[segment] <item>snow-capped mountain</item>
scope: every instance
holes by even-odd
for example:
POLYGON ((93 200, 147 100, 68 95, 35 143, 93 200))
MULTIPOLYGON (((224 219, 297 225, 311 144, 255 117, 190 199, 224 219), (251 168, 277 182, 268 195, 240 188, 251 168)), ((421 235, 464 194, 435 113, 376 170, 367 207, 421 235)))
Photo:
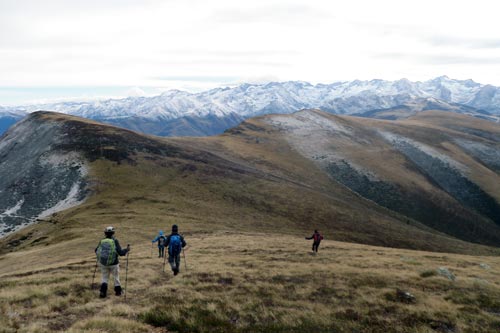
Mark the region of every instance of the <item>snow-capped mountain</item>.
MULTIPOLYGON (((373 110, 387 109, 410 103, 416 99, 429 98, 441 100, 447 103, 462 104, 495 115, 500 115, 500 87, 480 84, 470 80, 456 80, 443 76, 428 81, 414 82, 404 79, 393 81, 378 80, 362 81, 357 80, 313 85, 303 81, 273 82, 266 84, 243 84, 235 87, 219 88, 199 93, 190 93, 173 89, 155 97, 134 97, 86 102, 66 102, 5 108, 4 111, 17 111, 32 112, 38 110, 50 110, 97 120, 156 135, 209 135, 219 133, 246 118, 269 113, 290 113, 307 108, 318 108, 331 113, 340 114, 358 114, 373 110)), ((455 108, 451 111, 460 112, 461 108, 455 108)))

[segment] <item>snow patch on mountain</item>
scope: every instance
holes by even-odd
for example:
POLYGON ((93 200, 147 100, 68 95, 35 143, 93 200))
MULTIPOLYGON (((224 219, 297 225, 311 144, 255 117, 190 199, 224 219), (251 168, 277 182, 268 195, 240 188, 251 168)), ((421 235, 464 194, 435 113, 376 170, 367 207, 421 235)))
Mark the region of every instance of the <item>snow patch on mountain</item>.
POLYGON ((326 118, 319 114, 313 111, 302 111, 290 116, 278 116, 278 115, 267 118, 268 123, 275 125, 282 129, 291 132, 295 135, 302 136, 310 134, 312 130, 313 132, 322 134, 331 134, 340 133, 348 135, 352 135, 352 130, 345 126, 328 118, 326 118))
POLYGON ((456 139, 455 141, 461 148, 465 149, 468 153, 477 158, 493 170, 500 171, 500 145, 496 145, 492 143, 486 143, 463 139, 456 139))
POLYGON ((81 155, 75 152, 69 152, 67 153, 53 153, 45 154, 40 157, 40 163, 44 166, 48 165, 52 167, 58 167, 62 166, 77 167, 82 177, 86 176, 88 173, 88 169, 81 156, 81 155))
POLYGON ((68 192, 67 197, 57 202, 54 206, 50 207, 39 214, 37 218, 44 218, 49 216, 55 213, 77 206, 84 202, 84 198, 80 198, 80 194, 82 190, 80 182, 75 182, 71 187, 70 191, 68 192))
POLYGON ((281 131, 285 132, 285 137, 292 147, 303 156, 313 161, 321 167, 325 169, 329 167, 333 164, 347 164, 360 174, 365 176, 372 180, 379 179, 376 175, 352 161, 346 156, 336 146, 339 142, 344 141, 341 145, 353 140, 356 142, 356 136, 354 130, 348 126, 336 120, 331 117, 327 117, 313 110, 306 110, 290 115, 274 115, 264 119, 267 123, 277 128, 281 131))
POLYGON ((440 161, 463 174, 468 173, 468 167, 461 163, 438 151, 437 150, 417 141, 389 132, 383 131, 379 131, 380 135, 394 146, 400 149, 404 149, 404 147, 409 146, 431 157, 440 161))
POLYGON ((12 216, 16 214, 21 208, 24 202, 24 199, 21 199, 20 201, 16 203, 16 205, 12 207, 7 209, 2 213, 0 213, 0 218, 8 216, 12 216))

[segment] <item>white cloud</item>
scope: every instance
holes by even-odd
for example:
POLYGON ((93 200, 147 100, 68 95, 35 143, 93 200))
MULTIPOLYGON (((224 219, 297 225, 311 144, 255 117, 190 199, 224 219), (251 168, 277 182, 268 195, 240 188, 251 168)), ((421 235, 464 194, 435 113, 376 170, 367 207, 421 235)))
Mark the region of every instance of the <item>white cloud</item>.
POLYGON ((129 97, 139 97, 146 96, 147 94, 144 90, 139 87, 132 87, 126 91, 126 96, 129 97))
POLYGON ((500 63, 494 60, 500 55, 500 21, 496 18, 497 6, 495 1, 477 0, 472 3, 447 0, 437 1, 422 0, 413 2, 388 0, 373 1, 275 0, 234 1, 230 0, 200 1, 146 0, 75 1, 55 0, 1 0, 0 8, 0 87, 97 86, 148 87, 162 89, 166 87, 197 90, 258 78, 273 78, 319 82, 356 79, 397 79, 404 77, 414 80, 423 80, 444 74, 461 79, 470 78, 480 82, 500 85, 500 63), (177 78, 165 82, 164 77, 177 78))

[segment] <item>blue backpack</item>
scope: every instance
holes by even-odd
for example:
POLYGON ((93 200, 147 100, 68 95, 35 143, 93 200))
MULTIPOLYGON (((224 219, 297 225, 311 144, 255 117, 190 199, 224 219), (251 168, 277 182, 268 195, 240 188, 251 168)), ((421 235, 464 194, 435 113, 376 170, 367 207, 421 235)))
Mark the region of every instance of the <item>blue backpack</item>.
POLYGON ((176 256, 180 254, 181 253, 182 247, 181 236, 179 235, 171 235, 170 238, 168 251, 170 256, 176 256))

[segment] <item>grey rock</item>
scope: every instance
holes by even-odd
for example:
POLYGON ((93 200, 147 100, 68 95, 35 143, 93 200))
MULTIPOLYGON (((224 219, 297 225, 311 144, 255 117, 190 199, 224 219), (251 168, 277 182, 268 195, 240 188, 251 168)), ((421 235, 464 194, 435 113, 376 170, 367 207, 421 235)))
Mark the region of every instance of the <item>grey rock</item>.
POLYGON ((448 268, 444 267, 439 267, 437 270, 438 274, 447 278, 452 281, 454 281, 456 280, 456 276, 450 271, 449 270, 448 268))
POLYGON ((485 279, 477 278, 474 279, 474 284, 481 287, 489 285, 489 281, 485 279))
POLYGON ((404 290, 397 289, 396 292, 396 300, 398 300, 400 302, 408 304, 416 303, 416 297, 407 291, 402 291, 404 290))

